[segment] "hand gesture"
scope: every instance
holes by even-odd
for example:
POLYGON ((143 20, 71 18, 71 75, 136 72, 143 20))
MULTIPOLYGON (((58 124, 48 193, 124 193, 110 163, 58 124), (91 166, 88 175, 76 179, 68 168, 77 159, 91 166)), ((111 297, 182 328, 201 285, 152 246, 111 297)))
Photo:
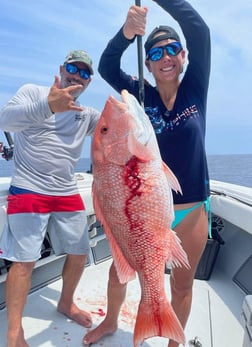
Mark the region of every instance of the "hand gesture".
POLYGON ((141 7, 133 5, 134 6, 131 6, 128 12, 126 20, 123 28, 123 32, 126 38, 130 40, 134 38, 137 35, 143 36, 145 33, 146 22, 147 12, 148 11, 146 7, 141 7))
POLYGON ((80 89, 84 89, 82 85, 75 85, 64 88, 60 88, 60 80, 58 76, 55 76, 55 80, 54 83, 51 88, 48 97, 48 103, 50 108, 53 113, 60 112, 68 111, 69 110, 81 111, 84 109, 81 107, 79 107, 75 105, 74 96, 73 98, 74 92, 80 91, 80 89))

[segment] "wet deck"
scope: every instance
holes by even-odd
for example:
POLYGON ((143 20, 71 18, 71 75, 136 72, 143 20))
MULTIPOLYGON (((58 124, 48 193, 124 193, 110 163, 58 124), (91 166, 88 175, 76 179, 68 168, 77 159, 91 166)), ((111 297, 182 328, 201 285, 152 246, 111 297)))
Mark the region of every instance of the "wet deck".
MULTIPOLYGON (((23 322, 27 340, 30 347, 75 347, 82 346, 82 339, 87 330, 78 325, 55 311, 61 288, 61 279, 29 295, 24 314, 23 322)), ((208 282, 196 280, 194 288, 194 298, 190 320, 185 332, 187 340, 193 339, 198 336, 204 347, 237 347, 242 346, 243 335, 243 331, 242 327, 235 316, 230 311, 226 304, 220 299, 208 282)), ((106 290, 108 271, 111 259, 98 265, 92 265, 86 268, 85 272, 76 292, 75 299, 79 306, 91 312, 95 327, 103 318, 102 314, 106 311, 106 290)), ((133 347, 133 333, 136 312, 140 295, 138 280, 133 280, 128 286, 127 299, 122 309, 119 321, 119 330, 112 336, 108 336, 92 346, 109 347, 133 347)), ((0 346, 5 347, 4 337, 6 333, 6 309, 0 310, 0 346)), ((156 337, 146 340, 142 347, 167 347, 167 338, 156 337)), ((166 275, 166 285, 169 298, 169 275, 166 275)))

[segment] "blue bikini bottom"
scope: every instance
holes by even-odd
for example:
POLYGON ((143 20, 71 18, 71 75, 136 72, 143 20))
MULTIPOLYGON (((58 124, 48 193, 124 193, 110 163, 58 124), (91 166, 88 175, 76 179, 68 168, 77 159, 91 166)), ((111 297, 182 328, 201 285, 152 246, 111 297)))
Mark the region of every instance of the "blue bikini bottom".
POLYGON ((209 237, 212 238, 211 231, 211 222, 210 203, 210 197, 209 197, 204 201, 202 201, 195 205, 189 208, 180 210, 174 211, 175 214, 175 218, 172 224, 172 229, 173 229, 185 219, 187 215, 193 211, 194 210, 203 205, 205 205, 205 209, 208 215, 208 227, 209 237))

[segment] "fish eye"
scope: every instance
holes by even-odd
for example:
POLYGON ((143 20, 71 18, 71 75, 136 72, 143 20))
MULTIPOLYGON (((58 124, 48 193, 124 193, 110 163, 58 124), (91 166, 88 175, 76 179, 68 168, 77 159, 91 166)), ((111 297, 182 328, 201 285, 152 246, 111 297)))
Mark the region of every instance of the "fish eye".
POLYGON ((108 131, 108 127, 104 126, 101 128, 101 134, 106 134, 108 131))

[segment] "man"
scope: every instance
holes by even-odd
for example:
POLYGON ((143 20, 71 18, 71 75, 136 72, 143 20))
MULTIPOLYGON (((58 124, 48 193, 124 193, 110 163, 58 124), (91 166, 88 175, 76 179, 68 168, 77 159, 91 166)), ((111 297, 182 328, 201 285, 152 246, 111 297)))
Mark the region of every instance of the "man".
POLYGON ((56 76, 52 88, 29 84, 22 86, 2 110, 0 114, 0 128, 8 132, 14 132, 14 141, 15 145, 14 156, 15 167, 9 192, 7 211, 7 222, 0 240, 0 257, 12 261, 12 265, 8 274, 6 285, 6 298, 8 325, 7 347, 27 347, 22 324, 22 314, 30 287, 31 277, 35 263, 40 257, 41 247, 46 231, 49 233, 53 248, 56 255, 67 254, 62 274, 63 284, 61 296, 57 307, 58 311, 85 327, 90 327, 92 323, 90 314, 78 308, 73 301, 73 296, 77 285, 83 272, 89 248, 87 221, 83 202, 78 191, 74 173, 74 169, 80 157, 83 143, 86 135, 92 134, 100 114, 97 110, 90 107, 82 107, 77 100, 90 83, 93 72, 92 61, 86 52, 81 50, 76 50, 69 53, 60 69, 60 77, 56 76))

